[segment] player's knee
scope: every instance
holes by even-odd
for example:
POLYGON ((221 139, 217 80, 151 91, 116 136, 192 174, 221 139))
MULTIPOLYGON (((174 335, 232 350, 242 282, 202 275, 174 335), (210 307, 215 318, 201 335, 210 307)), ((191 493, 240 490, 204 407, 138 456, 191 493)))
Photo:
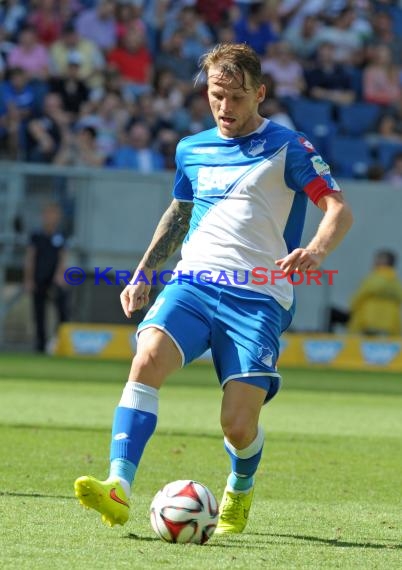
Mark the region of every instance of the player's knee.
POLYGON ((134 380, 157 387, 160 386, 166 376, 161 358, 156 349, 152 347, 144 348, 136 354, 133 360, 130 375, 130 379, 134 380))
POLYGON ((148 371, 152 373, 158 368, 158 357, 155 350, 150 349, 145 349, 137 353, 133 359, 133 368, 135 368, 140 372, 144 372, 148 371))
POLYGON ((255 428, 241 418, 222 418, 221 421, 222 429, 225 437, 229 442, 232 445, 237 449, 242 449, 248 446, 252 442, 255 437, 256 428, 255 428))

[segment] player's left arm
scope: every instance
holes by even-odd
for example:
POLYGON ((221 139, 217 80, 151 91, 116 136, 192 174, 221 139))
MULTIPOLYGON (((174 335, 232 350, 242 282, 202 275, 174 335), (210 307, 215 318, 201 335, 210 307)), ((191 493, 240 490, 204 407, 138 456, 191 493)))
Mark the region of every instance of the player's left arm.
POLYGON ((332 192, 321 197, 317 205, 325 213, 315 235, 308 245, 304 248, 297 248, 283 258, 276 260, 276 264, 287 274, 296 271, 304 272, 304 271, 317 269, 322 263, 325 258, 339 245, 352 225, 353 221, 352 213, 341 192, 332 192))

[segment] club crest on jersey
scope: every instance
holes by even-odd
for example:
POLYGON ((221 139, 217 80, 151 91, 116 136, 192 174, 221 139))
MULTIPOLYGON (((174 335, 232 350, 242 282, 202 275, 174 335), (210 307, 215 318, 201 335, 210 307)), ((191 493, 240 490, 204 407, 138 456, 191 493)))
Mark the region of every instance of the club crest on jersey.
POLYGON ((308 152, 312 152, 315 150, 313 144, 309 141, 303 137, 299 137, 299 142, 305 147, 308 152))
POLYGON ((256 139, 251 141, 250 144, 248 151, 247 151, 249 155, 253 157, 257 156, 263 152, 265 146, 266 140, 265 138, 263 139, 256 139))
POLYGON ((261 346, 260 345, 258 352, 258 357, 260 361, 264 364, 269 367, 271 367, 273 362, 273 352, 269 347, 261 346))

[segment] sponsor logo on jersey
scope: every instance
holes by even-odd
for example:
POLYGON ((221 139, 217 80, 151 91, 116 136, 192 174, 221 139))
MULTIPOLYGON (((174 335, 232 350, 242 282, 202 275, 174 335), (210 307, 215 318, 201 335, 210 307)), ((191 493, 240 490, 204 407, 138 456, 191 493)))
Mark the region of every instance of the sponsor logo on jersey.
POLYGON ((316 363, 329 363, 335 359, 343 347, 343 342, 335 340, 306 340, 303 346, 306 357, 309 362, 316 363))
POLYGON ((249 148, 247 152, 249 155, 253 157, 257 156, 263 152, 266 143, 266 139, 262 139, 255 139, 250 142, 250 144, 249 148))
POLYGON ((113 335, 111 332, 103 331, 73 331, 71 334, 71 338, 75 354, 98 354, 102 352, 104 348, 108 345, 113 335))
POLYGON ((217 154, 219 151, 220 150, 216 147, 196 147, 192 149, 192 153, 195 154, 217 154))
POLYGON ((311 161, 314 169, 316 173, 320 176, 324 176, 329 174, 330 173, 330 169, 328 164, 324 161, 320 155, 318 155, 311 157, 311 161))
POLYGON ((249 168, 249 166, 227 166, 223 167, 219 166, 212 166, 210 167, 202 167, 198 170, 197 193, 205 195, 213 195, 217 193, 221 194, 233 183, 241 177, 249 168))
POLYGON ((364 359, 367 364, 376 365, 386 365, 390 363, 401 351, 401 347, 400 343, 379 342, 361 342, 361 351, 364 359))
POLYGON ((299 137, 299 141, 305 148, 308 152, 312 152, 315 150, 313 144, 305 138, 303 137, 299 137))

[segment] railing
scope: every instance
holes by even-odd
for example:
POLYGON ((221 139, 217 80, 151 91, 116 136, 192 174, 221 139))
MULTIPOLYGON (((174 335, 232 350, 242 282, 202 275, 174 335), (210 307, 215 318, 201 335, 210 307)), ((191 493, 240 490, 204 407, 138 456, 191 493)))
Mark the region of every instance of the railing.
MULTIPOLYGON (((5 322, 10 326, 10 317, 21 299, 21 281, 24 251, 30 232, 39 225, 41 208, 48 201, 58 200, 65 214, 65 228, 70 239, 69 265, 78 265, 90 274, 97 267, 104 268, 109 266, 121 270, 132 270, 148 244, 159 218, 170 202, 173 173, 169 172, 146 176, 132 171, 63 167, 44 165, 1 162, 0 167, 0 347, 5 345, 5 322), (5 297, 5 284, 12 281, 15 285, 10 298, 5 297)), ((359 281, 370 270, 373 252, 379 248, 386 247, 401 252, 402 234, 400 219, 402 208, 402 192, 385 184, 349 181, 341 184, 355 214, 355 224, 347 239, 325 262, 325 268, 339 271, 332 287, 296 287, 298 307, 294 324, 295 330, 318 330, 322 328, 323 310, 330 304, 346 306, 359 281)), ((78 321, 103 322, 125 322, 120 310, 118 288, 104 285, 95 287, 89 283, 73 288, 73 318, 78 321)), ((314 233, 322 215, 318 208, 309 207, 302 243, 307 243, 314 233)))

